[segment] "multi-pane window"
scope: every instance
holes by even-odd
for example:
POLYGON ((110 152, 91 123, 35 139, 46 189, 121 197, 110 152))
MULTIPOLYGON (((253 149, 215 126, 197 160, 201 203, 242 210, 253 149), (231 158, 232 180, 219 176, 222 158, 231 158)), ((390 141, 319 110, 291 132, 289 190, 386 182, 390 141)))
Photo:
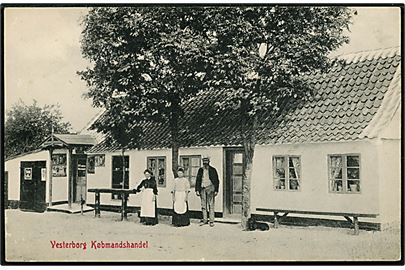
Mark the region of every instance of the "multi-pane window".
POLYGON ((360 193, 360 156, 356 154, 348 154, 343 155, 339 154, 340 155, 329 155, 328 159, 329 165, 329 174, 330 192, 341 193, 360 193))
POLYGON ((301 174, 300 157, 296 156, 273 156, 274 188, 277 190, 291 190, 296 191, 300 189, 301 183, 301 174))
POLYGON ((152 173, 156 180, 158 187, 166 187, 166 158, 164 157, 148 157, 147 160, 147 167, 152 173))
POLYGON ((181 156, 180 159, 180 166, 183 167, 184 171, 184 177, 188 178, 190 183, 190 187, 195 187, 197 172, 198 174, 198 170, 201 166, 201 156, 181 156))

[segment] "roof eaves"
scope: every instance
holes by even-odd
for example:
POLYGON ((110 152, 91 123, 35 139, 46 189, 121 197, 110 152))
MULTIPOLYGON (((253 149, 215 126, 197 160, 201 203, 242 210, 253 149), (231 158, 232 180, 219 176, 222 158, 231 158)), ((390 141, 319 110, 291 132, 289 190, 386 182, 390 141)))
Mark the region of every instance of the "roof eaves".
POLYGON ((44 149, 38 148, 39 149, 32 150, 28 152, 22 153, 8 157, 4 160, 7 161, 21 157, 31 154, 37 153, 43 151, 44 151, 44 149))

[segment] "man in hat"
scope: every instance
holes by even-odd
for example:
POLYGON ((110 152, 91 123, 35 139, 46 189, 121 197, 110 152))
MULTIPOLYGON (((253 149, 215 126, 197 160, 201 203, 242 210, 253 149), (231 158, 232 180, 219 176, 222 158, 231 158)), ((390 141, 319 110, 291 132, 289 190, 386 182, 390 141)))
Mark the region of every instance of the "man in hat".
POLYGON ((218 193, 219 185, 219 180, 217 172, 215 168, 210 165, 210 161, 209 157, 203 157, 202 162, 203 160, 203 166, 198 171, 196 178, 196 185, 195 187, 196 195, 201 197, 201 201, 202 211, 203 216, 202 225, 208 224, 207 209, 209 212, 209 223, 212 228, 214 225, 215 203, 215 197, 218 193))

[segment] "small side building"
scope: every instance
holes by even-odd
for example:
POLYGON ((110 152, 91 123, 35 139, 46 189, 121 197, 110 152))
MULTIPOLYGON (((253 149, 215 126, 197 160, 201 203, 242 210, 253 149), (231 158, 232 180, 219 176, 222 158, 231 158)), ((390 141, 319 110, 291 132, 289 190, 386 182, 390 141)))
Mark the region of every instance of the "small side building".
POLYGON ((5 170, 7 193, 7 198, 5 207, 16 208, 37 211, 44 211, 49 207, 56 205, 66 205, 66 210, 72 209, 72 205, 80 203, 82 199, 86 199, 87 189, 86 177, 88 168, 87 157, 84 151, 95 145, 96 141, 93 137, 88 135, 66 134, 54 134, 45 140, 39 149, 31 152, 8 158, 5 163, 5 170))

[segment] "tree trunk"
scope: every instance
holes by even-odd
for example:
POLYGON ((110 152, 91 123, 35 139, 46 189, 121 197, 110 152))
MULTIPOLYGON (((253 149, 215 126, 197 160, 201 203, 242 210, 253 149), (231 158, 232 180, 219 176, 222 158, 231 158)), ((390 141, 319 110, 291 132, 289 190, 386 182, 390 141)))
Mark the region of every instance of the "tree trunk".
POLYGON ((172 104, 172 109, 170 121, 171 138, 172 158, 172 171, 175 179, 178 176, 177 171, 179 164, 178 165, 179 155, 178 132, 179 109, 179 101, 176 99, 172 104))
POLYGON ((251 180, 253 164, 253 160, 256 141, 257 115, 251 118, 245 115, 242 119, 242 133, 244 152, 243 168, 242 191, 242 212, 241 225, 243 230, 248 230, 248 221, 251 216, 251 211, 250 207, 251 199, 250 201, 251 189, 251 180))

